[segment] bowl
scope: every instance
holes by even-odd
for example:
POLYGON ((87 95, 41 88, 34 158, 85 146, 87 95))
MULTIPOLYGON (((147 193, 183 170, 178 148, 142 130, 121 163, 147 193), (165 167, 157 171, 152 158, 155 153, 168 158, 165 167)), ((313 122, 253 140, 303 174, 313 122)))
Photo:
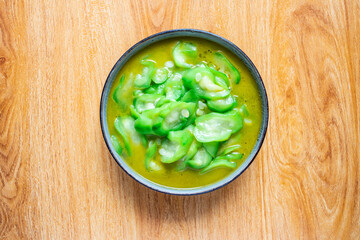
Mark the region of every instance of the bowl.
POLYGON ((120 167, 130 176, 140 183, 151 189, 164 193, 176 195, 192 195, 201 194, 213 191, 222 187, 233 181, 245 171, 253 161, 260 149, 264 140, 267 130, 269 114, 268 103, 266 91, 260 75, 254 64, 244 52, 234 44, 228 40, 220 36, 206 31, 193 29, 176 29, 162 32, 150 36, 138 42, 125 52, 116 63, 110 72, 107 78, 102 92, 100 106, 100 119, 103 136, 106 144, 111 154, 120 167), (177 188, 169 187, 157 184, 145 178, 132 169, 116 152, 111 143, 107 122, 107 105, 111 86, 119 71, 127 62, 130 59, 137 53, 148 46, 159 41, 172 38, 178 38, 180 37, 190 37, 208 40, 214 42, 227 49, 240 58, 250 71, 257 84, 261 98, 262 108, 262 118, 260 131, 255 145, 247 159, 233 172, 225 178, 212 184, 196 188, 177 188))

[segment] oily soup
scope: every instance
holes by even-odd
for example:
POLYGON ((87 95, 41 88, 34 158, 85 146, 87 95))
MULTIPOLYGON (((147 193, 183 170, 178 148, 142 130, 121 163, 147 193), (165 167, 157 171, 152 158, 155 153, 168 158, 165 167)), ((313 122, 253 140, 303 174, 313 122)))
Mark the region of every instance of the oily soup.
POLYGON ((130 167, 145 178, 157 184, 169 187, 180 188, 193 188, 205 186, 221 180, 237 169, 250 154, 258 138, 262 118, 261 105, 261 99, 257 85, 248 68, 234 55, 215 43, 201 39, 191 38, 175 38, 158 42, 147 47, 131 58, 119 72, 111 87, 107 107, 107 120, 113 146, 130 167))

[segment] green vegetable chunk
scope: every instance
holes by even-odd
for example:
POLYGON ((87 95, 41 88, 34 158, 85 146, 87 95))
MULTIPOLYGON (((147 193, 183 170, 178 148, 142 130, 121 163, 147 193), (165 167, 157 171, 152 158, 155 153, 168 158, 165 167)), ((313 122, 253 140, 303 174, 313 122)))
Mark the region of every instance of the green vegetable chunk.
POLYGON ((192 68, 185 72, 182 78, 185 86, 190 89, 194 89, 195 93, 201 98, 212 100, 222 98, 227 96, 231 93, 227 86, 219 82, 215 81, 215 77, 208 67, 202 66, 192 68))
POLYGON ((163 120, 164 119, 159 116, 160 112, 160 109, 158 108, 150 110, 146 110, 142 113, 140 115, 135 121, 135 130, 142 134, 155 134, 153 130, 154 125, 156 125, 161 124, 161 123, 163 120))
POLYGON ((200 97, 196 95, 196 93, 194 89, 190 89, 192 90, 187 91, 181 99, 181 101, 186 102, 193 102, 195 103, 199 101, 200 99, 200 97))
POLYGON ((196 105, 194 103, 176 102, 170 102, 172 103, 164 104, 160 109, 160 116, 163 120, 154 126, 153 130, 157 135, 162 136, 166 135, 170 131, 180 130, 193 123, 194 119, 196 105))
POLYGON ((220 52, 216 52, 214 55, 214 64, 219 67, 219 70, 224 73, 228 75, 232 82, 237 84, 241 81, 240 80, 241 77, 239 72, 227 58, 220 52))
POLYGON ((155 91, 156 89, 155 93, 161 95, 165 95, 165 87, 166 87, 165 83, 161 83, 163 84, 155 85, 154 84, 155 91))
POLYGON ((117 117, 115 120, 114 125, 116 130, 123 139, 124 144, 128 154, 130 156, 132 155, 131 146, 130 148, 131 144, 141 144, 145 146, 147 145, 147 141, 145 137, 137 132, 134 127, 135 122, 133 118, 129 116, 126 116, 122 117, 117 117))
POLYGON ((152 140, 153 141, 149 141, 148 149, 146 150, 145 157, 145 167, 148 171, 151 170, 150 163, 151 159, 154 157, 157 151, 157 146, 156 142, 152 140))
POLYGON ((207 152, 213 157, 215 157, 219 148, 220 143, 218 142, 206 142, 208 143, 204 143, 203 145, 207 152))
POLYGON ((220 114, 222 113, 211 113, 198 117, 195 121, 196 126, 195 127, 193 133, 196 139, 200 142, 221 142, 226 140, 234 133, 240 130, 243 126, 243 120, 240 114, 237 110, 233 110, 226 113, 220 114))
POLYGON ((161 84, 156 84, 150 85, 152 86, 144 90, 144 93, 149 94, 165 95, 165 83, 161 84))
POLYGON ((228 95, 227 97, 219 99, 213 100, 209 100, 208 99, 207 104, 210 110, 218 112, 225 112, 230 110, 234 108, 235 105, 236 107, 236 102, 235 98, 231 95, 228 95))
POLYGON ((189 130, 190 129, 183 129, 185 130, 175 131, 170 131, 167 139, 163 141, 162 146, 162 147, 159 151, 159 152, 161 156, 161 161, 164 163, 172 163, 177 161, 186 155, 193 141, 193 136, 189 130))
POLYGON ((123 150, 123 147, 121 145, 119 141, 115 135, 111 135, 110 139, 113 146, 116 152, 117 152, 120 156, 123 150))
POLYGON ((133 118, 136 119, 140 116, 140 113, 138 112, 137 111, 133 105, 131 105, 130 108, 130 113, 133 118))
POLYGON ((240 107, 239 111, 243 118, 250 116, 249 115, 249 113, 245 104, 244 104, 240 107))
POLYGON ((236 153, 231 153, 224 156, 219 156, 214 159, 208 166, 201 171, 201 173, 204 173, 217 168, 234 168, 236 167, 236 163, 231 161, 232 160, 241 160, 244 154, 236 153))
POLYGON ((243 155, 242 153, 238 153, 234 152, 235 153, 232 153, 224 155, 219 156, 215 159, 219 160, 221 159, 230 160, 238 160, 242 159, 243 155))
POLYGON ((141 76, 140 74, 136 75, 134 83, 137 88, 141 89, 145 89, 151 86, 151 79, 153 74, 155 70, 154 66, 154 62, 150 60, 143 59, 141 62, 145 67, 144 67, 141 76))
POLYGON ((134 106, 138 113, 142 113, 143 111, 151 109, 155 109, 155 107, 158 101, 165 97, 164 96, 156 94, 144 94, 134 99, 134 106))
POLYGON ((121 101, 122 88, 124 83, 125 75, 123 74, 120 79, 120 81, 114 92, 113 96, 113 100, 117 103, 120 103, 121 101))
POLYGON ((224 88, 228 88, 230 85, 229 80, 227 76, 227 75, 212 68, 208 68, 213 74, 215 78, 215 81, 216 83, 224 88))
POLYGON ((119 134, 123 139, 124 144, 126 149, 129 156, 131 156, 131 149, 129 140, 127 134, 126 134, 124 126, 122 122, 122 118, 121 117, 117 117, 115 120, 114 124, 115 128, 119 134))
POLYGON ((187 42, 183 42, 181 41, 176 44, 176 45, 173 50, 173 56, 175 64, 178 67, 185 68, 189 68, 193 66, 197 57, 197 49, 195 45, 191 43, 187 42))
POLYGON ((158 108, 161 107, 166 104, 170 103, 175 102, 175 100, 166 98, 162 98, 156 103, 156 107, 158 108))
POLYGON ((145 93, 141 90, 138 89, 133 91, 133 95, 134 97, 138 97, 144 94, 145 93))
POLYGON ((127 81, 125 81, 125 74, 123 74, 120 79, 120 81, 114 92, 112 97, 115 102, 120 106, 122 110, 126 110, 126 109, 131 103, 130 104, 131 98, 131 92, 133 81, 132 76, 129 77, 127 81))
POLYGON ((225 155, 232 152, 237 149, 241 147, 239 144, 235 144, 237 145, 233 145, 225 148, 224 149, 221 153, 220 155, 225 155))
MULTIPOLYGON (((194 139, 187 153, 182 159, 182 161, 179 161, 179 163, 176 169, 178 171, 182 171, 186 168, 188 161, 194 157, 198 150, 201 146, 202 144, 197 141, 194 139)), ((189 126, 193 127, 192 125, 189 126)))
POLYGON ((206 148, 200 148, 196 153, 193 159, 189 160, 187 163, 190 167, 196 169, 200 169, 205 167, 210 164, 211 160, 212 160, 212 156, 204 149, 206 148))
POLYGON ((165 68, 160 68, 156 70, 152 77, 152 81, 157 84, 159 84, 163 83, 167 80, 169 75, 169 71, 165 68))
POLYGON ((202 173, 208 172, 217 168, 234 168, 236 167, 236 163, 235 162, 231 162, 225 159, 214 159, 208 166, 204 168, 201 172, 202 173))
POLYGON ((156 92, 156 91, 155 87, 152 86, 146 89, 144 89, 144 93, 147 94, 155 94, 156 92))
POLYGON ((171 131, 179 130, 184 128, 194 122, 195 110, 196 106, 194 103, 176 102, 170 102, 163 104, 160 108, 151 109, 143 111, 135 122, 135 129, 139 132, 143 134, 151 134, 161 136, 165 136, 171 131))
POLYGON ((124 128, 125 126, 125 131, 128 137, 129 138, 130 138, 132 143, 135 144, 141 144, 144 146, 148 145, 147 144, 147 141, 145 137, 141 134, 136 131, 135 126, 135 121, 132 117, 128 116, 126 116, 122 118, 122 121, 124 128))
POLYGON ((182 75, 178 73, 177 73, 173 75, 166 81, 165 86, 165 90, 166 98, 170 99, 177 100, 184 95, 185 91, 182 80, 182 75))

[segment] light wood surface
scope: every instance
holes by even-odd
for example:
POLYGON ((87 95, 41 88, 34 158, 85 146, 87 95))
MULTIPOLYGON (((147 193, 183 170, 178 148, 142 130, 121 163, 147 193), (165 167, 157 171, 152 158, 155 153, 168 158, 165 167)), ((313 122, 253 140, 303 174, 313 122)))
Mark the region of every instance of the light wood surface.
POLYGON ((0 0, 0 239, 360 239, 360 30, 360 2, 355 0, 329 1, 318 0, 276 1, 133 1, 30 1, 0 0), (244 174, 231 184, 210 194, 188 197, 171 196, 155 192, 140 185, 124 173, 110 156, 102 137, 99 119, 99 103, 103 84, 114 63, 129 47, 148 35, 164 30, 184 27, 202 29, 218 34, 232 41, 245 51, 259 69, 268 92, 270 111, 269 129, 262 149, 254 162, 244 174))

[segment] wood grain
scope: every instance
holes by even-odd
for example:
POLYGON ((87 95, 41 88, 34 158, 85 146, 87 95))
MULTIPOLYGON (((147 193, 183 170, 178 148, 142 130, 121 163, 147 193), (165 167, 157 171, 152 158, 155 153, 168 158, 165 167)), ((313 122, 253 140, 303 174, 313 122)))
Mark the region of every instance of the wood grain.
POLYGON ((332 1, 308 0, 286 1, 135 1, 14 1, 0 0, 0 239, 360 239, 360 147, 360 2, 355 0, 332 1), (148 35, 165 30, 185 27, 196 28, 213 32, 231 40, 245 51, 259 69, 268 92, 270 108, 270 119, 268 133, 262 149, 254 162, 244 174, 228 186, 208 194, 189 197, 170 196, 152 191, 135 182, 118 167, 111 157, 102 138, 99 120, 99 106, 101 91, 107 75, 115 62, 130 46, 148 35))

